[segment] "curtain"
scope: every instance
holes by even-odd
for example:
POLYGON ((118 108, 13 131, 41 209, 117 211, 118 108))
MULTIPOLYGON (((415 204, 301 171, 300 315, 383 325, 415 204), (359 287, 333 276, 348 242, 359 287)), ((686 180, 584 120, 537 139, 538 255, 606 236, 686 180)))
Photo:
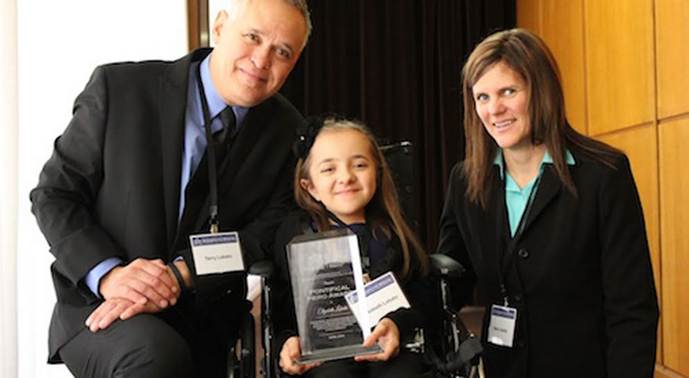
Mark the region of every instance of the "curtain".
POLYGON ((433 251, 437 242, 438 227, 449 171, 455 163, 463 158, 464 142, 463 134, 460 72, 465 59, 479 41, 494 31, 514 27, 516 20, 516 0, 310 0, 313 29, 309 42, 282 91, 304 115, 335 113, 362 121, 370 127, 383 144, 405 140, 413 142, 415 180, 414 203, 417 232, 429 251, 433 251))

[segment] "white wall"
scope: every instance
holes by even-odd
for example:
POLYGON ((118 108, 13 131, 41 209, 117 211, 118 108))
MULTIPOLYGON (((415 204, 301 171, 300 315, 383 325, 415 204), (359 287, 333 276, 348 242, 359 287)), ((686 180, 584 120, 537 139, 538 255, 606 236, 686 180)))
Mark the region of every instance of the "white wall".
MULTIPOLYGON (((3 266, 16 253, 17 269, 17 352, 12 358, 17 358, 16 373, 19 377, 70 377, 66 367, 47 366, 47 329, 55 297, 50 277, 49 266, 53 259, 30 211, 28 193, 36 183, 40 169, 51 153, 53 140, 62 132, 70 119, 72 102, 82 89, 96 65, 113 61, 152 59, 176 59, 187 52, 186 0, 73 0, 67 1, 23 0, 17 3, 18 79, 18 123, 10 123, 10 132, 5 132, 5 116, 0 120, 3 124, 3 138, 18 135, 17 212, 17 248, 6 252, 3 232, 3 266)), ((3 308, 7 302, 3 294, 1 355, 5 355, 14 342, 5 340, 5 314, 10 312, 3 308)), ((14 375, 12 367, 7 368, 3 358, 0 376, 9 378, 14 375)), ((5 157, 6 153, 3 147, 2 168, 4 182, 6 167, 5 157)), ((4 104, 7 96, 3 92, 0 101, 4 104)), ((6 14, 4 4, 2 8, 3 22, 6 14)), ((0 51, 6 52, 4 39, 0 51)), ((6 86, 5 75, 0 81, 6 86)), ((4 273, 1 282, 5 288, 4 273)), ((5 37, 4 26, 0 33, 5 37)), ((3 217, 6 212, 3 201, 3 217)))
POLYGON ((17 185, 16 181, 17 171, 17 87, 16 0, 0 1, 0 53, 0 109, 0 377, 16 377, 16 318, 16 247, 17 185))

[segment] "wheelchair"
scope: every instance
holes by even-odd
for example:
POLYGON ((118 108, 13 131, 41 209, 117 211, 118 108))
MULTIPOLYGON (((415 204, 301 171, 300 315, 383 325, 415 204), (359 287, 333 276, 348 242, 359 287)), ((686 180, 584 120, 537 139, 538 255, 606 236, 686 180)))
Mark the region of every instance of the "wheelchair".
POLYGON ((428 351, 426 355, 429 363, 436 372, 436 377, 457 378, 470 378, 479 377, 479 361, 482 350, 481 342, 465 325, 459 316, 459 309, 452 307, 450 284, 453 280, 459 281, 465 271, 461 264, 447 256, 434 253, 431 257, 431 275, 436 278, 440 290, 443 318, 440 337, 440 351, 428 351))
MULTIPOLYGON (((430 256, 431 268, 431 276, 437 286, 440 297, 442 324, 437 332, 440 340, 429 340, 422 330, 418 330, 416 337, 401 346, 411 351, 422 354, 430 371, 423 377, 434 378, 470 378, 479 377, 478 368, 482 347, 478 338, 466 328, 459 316, 459 309, 452 307, 450 286, 452 282, 460 280, 465 270, 460 264, 448 256, 434 254, 430 256)), ((248 273, 260 278, 260 345, 262 349, 258 370, 256 368, 257 341, 255 335, 254 319, 251 313, 247 313, 242 322, 236 345, 229 350, 228 367, 228 378, 251 378, 255 377, 276 378, 283 376, 278 363, 279 346, 275 344, 272 323, 271 294, 271 280, 273 272, 273 265, 271 261, 260 261, 250 266, 248 273)), ((390 166, 400 198, 401 206, 412 227, 417 227, 413 200, 414 184, 412 146, 408 141, 381 147, 390 166)))
POLYGON ((249 311, 242 315, 239 331, 234 344, 230 346, 228 353, 227 364, 227 378, 252 378, 265 375, 256 375, 256 351, 255 328, 255 320, 253 316, 249 311))

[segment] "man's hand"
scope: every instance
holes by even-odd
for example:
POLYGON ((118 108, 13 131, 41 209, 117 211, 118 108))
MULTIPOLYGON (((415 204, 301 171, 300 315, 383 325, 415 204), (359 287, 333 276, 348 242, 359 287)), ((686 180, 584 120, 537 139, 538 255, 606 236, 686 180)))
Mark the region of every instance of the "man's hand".
POLYGON ((383 350, 381 353, 357 356, 355 358, 356 361, 386 361, 398 354, 399 350, 399 345, 400 335, 398 327, 393 321, 388 318, 382 318, 372 332, 362 344, 366 347, 372 347, 377 341, 383 350))
POLYGON ((291 375, 300 375, 313 368, 320 365, 320 363, 304 364, 295 363, 301 355, 299 337, 293 336, 286 340, 281 349, 279 365, 284 372, 291 375))
POLYGON ((131 302, 145 305, 150 302, 154 303, 156 307, 165 308, 176 303, 180 291, 175 278, 166 265, 160 259, 152 260, 138 258, 125 266, 115 267, 102 278, 99 285, 99 290, 105 301, 116 298, 126 299, 131 302))
POLYGON ((125 320, 139 313, 155 313, 161 311, 161 308, 157 306, 152 302, 148 302, 144 304, 135 303, 127 299, 121 298, 112 298, 107 300, 102 303, 90 314, 85 323, 88 328, 94 333, 107 328, 117 319, 125 320))

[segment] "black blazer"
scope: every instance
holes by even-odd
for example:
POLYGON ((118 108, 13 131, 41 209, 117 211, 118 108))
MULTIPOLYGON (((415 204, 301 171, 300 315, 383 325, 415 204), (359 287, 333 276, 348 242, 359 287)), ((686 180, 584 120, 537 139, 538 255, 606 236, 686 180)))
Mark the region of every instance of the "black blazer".
MULTIPOLYGON (((51 268, 57 299, 50 327, 50 361, 59 361, 58 348, 82 329, 87 316, 100 302, 82 281, 93 266, 114 255, 128 262, 140 257, 168 261, 182 254, 193 270, 188 247, 188 234, 207 231, 208 211, 207 187, 188 197, 183 220, 178 224, 181 162, 190 64, 203 59, 211 50, 202 49, 173 62, 156 61, 112 64, 98 67, 75 102, 72 119, 64 133, 56 139, 53 153, 41 172, 38 185, 31 193, 32 209, 56 259, 51 268)), ((291 148, 302 115, 279 94, 250 109, 229 155, 219 168, 219 218, 221 230, 239 230, 246 265, 264 256, 271 246, 275 227, 292 206, 291 175, 294 164, 291 148)), ((198 300, 207 304, 232 288, 239 300, 246 292, 244 274, 214 276, 196 280, 198 300)), ((205 178, 205 161, 196 171, 205 178)))
POLYGON ((486 210, 466 200, 466 183, 460 163, 453 168, 442 217, 438 252, 457 258, 475 279, 481 303, 488 305, 484 322, 485 367, 488 377, 652 377, 654 368, 658 308, 641 205, 627 158, 619 155, 614 169, 575 152, 576 165, 568 167, 577 190, 576 197, 561 184, 551 164, 546 166, 522 235, 516 239, 513 249, 509 251, 503 182, 496 166, 489 192, 489 202, 486 210), (511 305, 518 310, 515 348, 509 349, 485 343, 490 304, 503 304, 498 281, 498 265, 502 254, 506 255, 502 264, 511 305))

